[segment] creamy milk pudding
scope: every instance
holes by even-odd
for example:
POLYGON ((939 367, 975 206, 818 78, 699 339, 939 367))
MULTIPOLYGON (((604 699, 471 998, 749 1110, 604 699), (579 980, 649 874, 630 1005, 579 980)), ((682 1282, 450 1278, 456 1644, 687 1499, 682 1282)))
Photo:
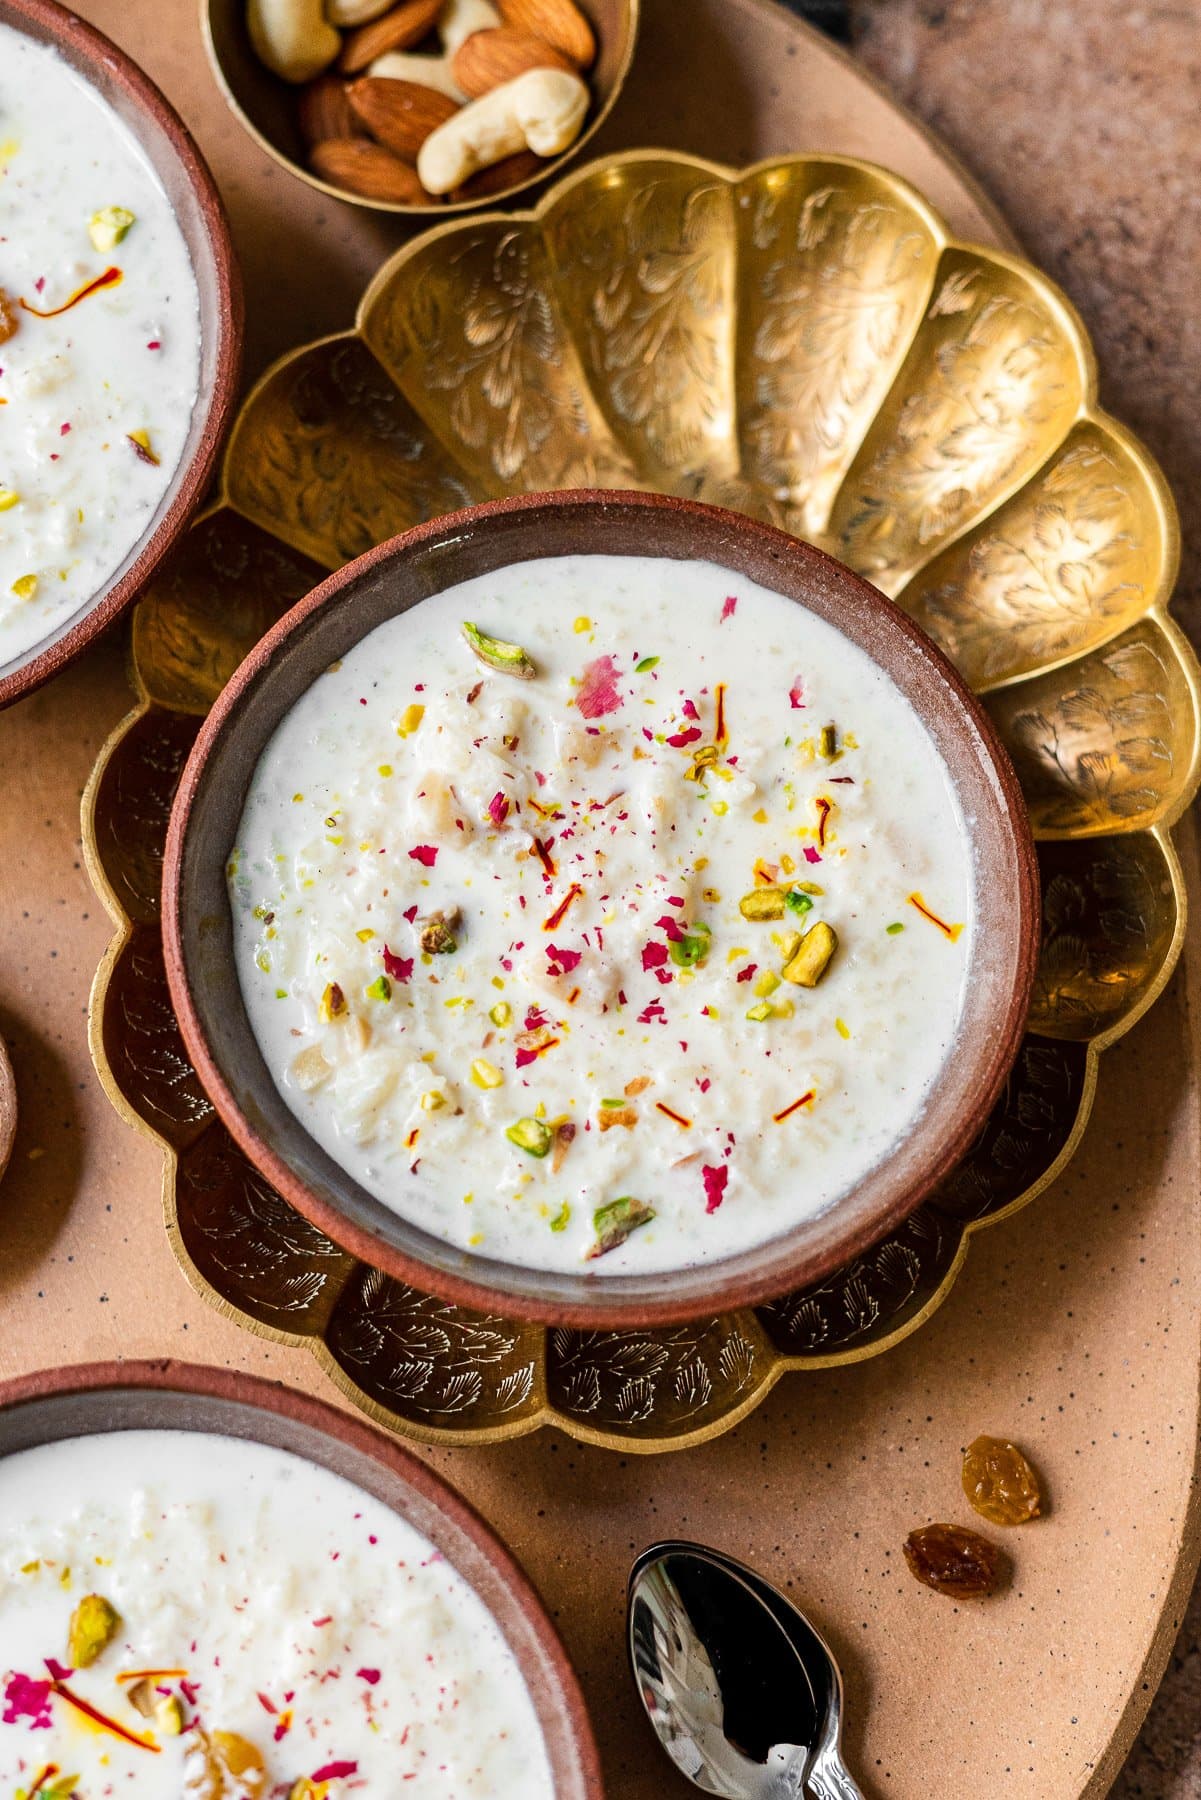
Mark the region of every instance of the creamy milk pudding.
POLYGON ((969 835, 939 753, 910 705, 868 656, 804 608, 707 563, 585 556, 529 562, 448 590, 382 625, 314 685, 277 730, 254 773, 229 870, 239 976, 254 1031, 287 1104, 344 1168, 396 1211, 452 1242, 539 1268, 649 1271, 723 1257, 781 1233, 844 1195, 913 1124, 954 1040, 971 946, 974 878, 969 835))
POLYGON ((41 1446, 0 1461, 0 1791, 42 1800, 136 1795, 138 1800, 311 1800, 417 1795, 427 1800, 551 1800, 554 1785, 534 1708, 512 1653, 479 1597, 424 1538, 386 1507, 339 1477, 274 1448, 200 1433, 132 1431, 41 1446))
POLYGON ((109 106, 54 50, 0 24, 0 669, 61 628, 110 581, 149 527, 182 457, 198 385, 200 338, 198 293, 187 249, 166 195, 139 144, 109 106))

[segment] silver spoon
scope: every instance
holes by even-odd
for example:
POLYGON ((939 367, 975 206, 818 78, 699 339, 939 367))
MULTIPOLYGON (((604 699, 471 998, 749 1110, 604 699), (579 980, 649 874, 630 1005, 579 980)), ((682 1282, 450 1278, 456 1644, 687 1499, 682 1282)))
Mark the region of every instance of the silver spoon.
POLYGON ((736 1561, 702 1545, 673 1541, 652 1546, 640 1555, 631 1571, 628 1600, 628 1646, 635 1682, 653 1729, 674 1765, 701 1791, 733 1800, 864 1800, 842 1761, 840 1749, 842 1683, 834 1658, 815 1628, 770 1583, 736 1561))

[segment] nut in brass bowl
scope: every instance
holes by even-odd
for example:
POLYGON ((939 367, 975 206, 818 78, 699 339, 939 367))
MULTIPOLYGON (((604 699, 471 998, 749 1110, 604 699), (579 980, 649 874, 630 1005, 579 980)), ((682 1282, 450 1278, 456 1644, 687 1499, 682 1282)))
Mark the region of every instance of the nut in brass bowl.
POLYGON ((214 75, 233 113, 262 148, 284 168, 320 192, 355 205, 424 221, 500 205, 564 172, 602 125, 617 101, 632 62, 638 30, 641 0, 575 0, 594 32, 596 60, 584 73, 592 95, 582 130, 568 148, 505 185, 496 185, 496 177, 485 169, 451 199, 414 201, 374 198, 325 179, 308 165, 308 149, 299 116, 299 87, 288 84, 264 65, 253 48, 246 22, 247 0, 200 0, 203 34, 214 75))

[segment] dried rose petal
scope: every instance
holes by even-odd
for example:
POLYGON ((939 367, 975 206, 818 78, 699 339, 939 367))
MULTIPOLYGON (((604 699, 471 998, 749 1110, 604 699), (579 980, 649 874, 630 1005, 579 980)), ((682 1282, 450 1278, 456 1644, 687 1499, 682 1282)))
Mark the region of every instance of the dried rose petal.
POLYGON ((607 655, 596 659, 586 665, 575 697, 577 708, 586 719, 593 719, 617 710, 624 703, 617 687, 617 671, 613 656, 607 655))
POLYGON ((716 1211, 722 1203, 728 1181, 729 1170, 727 1165, 716 1166, 703 1166, 701 1171, 706 1197, 706 1213, 710 1214, 716 1211))

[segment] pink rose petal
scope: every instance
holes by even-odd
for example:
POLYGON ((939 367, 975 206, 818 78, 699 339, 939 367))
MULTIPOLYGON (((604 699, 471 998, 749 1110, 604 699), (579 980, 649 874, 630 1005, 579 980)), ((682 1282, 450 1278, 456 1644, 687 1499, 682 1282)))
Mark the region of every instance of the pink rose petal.
POLYGON ((613 656, 606 655, 596 659, 586 665, 575 697, 578 709, 585 718, 592 719, 613 712, 622 706, 623 702, 617 687, 617 671, 613 656))

